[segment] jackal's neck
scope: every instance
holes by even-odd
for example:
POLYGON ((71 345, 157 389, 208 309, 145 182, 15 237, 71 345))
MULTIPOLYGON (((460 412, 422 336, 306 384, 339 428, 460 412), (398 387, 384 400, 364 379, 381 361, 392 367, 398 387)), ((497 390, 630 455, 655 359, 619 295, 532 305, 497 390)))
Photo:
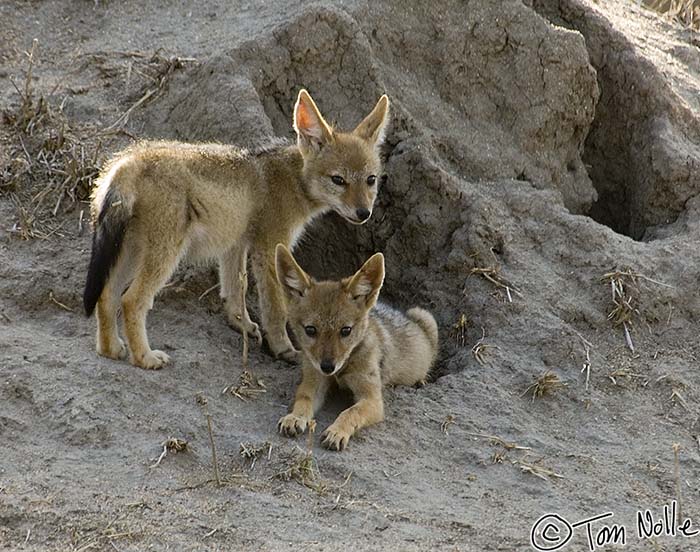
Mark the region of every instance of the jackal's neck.
POLYGON ((267 183, 267 189, 271 200, 277 200, 274 204, 281 205, 278 201, 294 205, 299 210, 311 216, 324 209, 324 205, 311 195, 304 177, 304 161, 301 153, 296 145, 285 145, 263 152, 260 157, 264 164, 267 183))

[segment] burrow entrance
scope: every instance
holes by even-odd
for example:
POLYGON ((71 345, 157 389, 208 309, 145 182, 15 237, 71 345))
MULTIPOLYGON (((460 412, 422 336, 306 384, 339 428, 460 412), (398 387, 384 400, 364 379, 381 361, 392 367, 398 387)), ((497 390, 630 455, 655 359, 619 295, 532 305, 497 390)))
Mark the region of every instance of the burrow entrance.
POLYGON ((531 5, 542 16, 555 25, 579 32, 583 35, 591 64, 596 71, 600 93, 594 120, 585 143, 583 159, 599 197, 587 214, 597 222, 636 240, 649 241, 679 231, 671 226, 684 210, 687 200, 700 192, 700 134, 694 112, 686 106, 652 60, 653 51, 643 53, 618 27, 625 23, 612 23, 603 16, 587 16, 584 10, 575 9, 575 3, 534 0, 531 5))

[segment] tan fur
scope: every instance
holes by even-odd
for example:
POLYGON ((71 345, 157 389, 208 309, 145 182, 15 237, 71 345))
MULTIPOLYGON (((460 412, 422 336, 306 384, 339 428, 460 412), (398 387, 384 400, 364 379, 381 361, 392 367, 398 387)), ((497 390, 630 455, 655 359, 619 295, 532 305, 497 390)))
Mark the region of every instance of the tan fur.
POLYGON ((325 447, 341 451, 358 429, 382 421, 384 416, 382 389, 384 385, 414 385, 424 381, 437 356, 438 343, 437 324, 429 311, 414 307, 405 315, 376 301, 384 279, 384 260, 380 252, 371 257, 354 276, 338 281, 315 282, 298 265, 289 251, 281 243, 277 248, 277 277, 289 299, 289 322, 302 350, 302 381, 297 390, 291 413, 281 418, 278 425, 280 433, 289 436, 295 436, 304 432, 323 402, 326 394, 332 384, 348 388, 353 393, 355 404, 341 413, 335 421, 321 436, 325 447), (315 336, 306 334, 309 327, 315 328, 315 336), (341 334, 342 328, 351 328, 347 336, 341 334))
POLYGON ((144 368, 159 368, 170 359, 164 352, 151 350, 146 333, 146 313, 152 308, 154 296, 166 283, 182 258, 219 260, 221 288, 230 325, 260 339, 260 331, 240 302, 239 271, 245 271, 248 252, 259 291, 261 320, 272 353, 290 361, 298 357, 286 333, 286 303, 275 276, 275 245, 280 242, 292 247, 308 223, 321 213, 332 209, 351 222, 359 224, 357 209, 372 210, 382 169, 378 151, 388 118, 388 99, 383 95, 372 112, 350 133, 337 132, 326 123, 307 91, 301 90, 295 107, 294 126, 298 138, 297 145, 273 147, 256 153, 220 144, 189 144, 174 142, 143 142, 121 153, 105 168, 93 196, 92 211, 95 221, 102 211, 118 205, 129 217, 119 257, 97 302, 97 353, 112 358, 124 358, 128 350, 117 334, 117 313, 121 304, 130 362, 144 368), (332 182, 334 174, 345 179, 342 186, 332 182), (370 175, 376 176, 376 184, 368 185, 370 175), (104 204, 108 196, 112 204, 104 204))

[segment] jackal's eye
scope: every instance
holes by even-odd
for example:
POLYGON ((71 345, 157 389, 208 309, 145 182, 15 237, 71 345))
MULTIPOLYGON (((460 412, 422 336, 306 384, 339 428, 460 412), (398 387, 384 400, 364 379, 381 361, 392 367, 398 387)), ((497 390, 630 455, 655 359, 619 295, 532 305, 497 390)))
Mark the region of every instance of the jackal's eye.
POLYGON ((346 326, 341 328, 340 333, 341 337, 348 337, 350 334, 352 330, 352 327, 346 326))
POLYGON ((336 185, 340 186, 344 186, 346 183, 345 179, 342 176, 338 175, 332 175, 331 178, 332 182, 336 185))
POLYGON ((367 185, 371 187, 372 186, 375 184, 377 179, 375 175, 371 175, 367 177, 367 185))
POLYGON ((316 336, 317 332, 316 326, 308 325, 304 328, 307 335, 307 336, 312 337, 316 336))

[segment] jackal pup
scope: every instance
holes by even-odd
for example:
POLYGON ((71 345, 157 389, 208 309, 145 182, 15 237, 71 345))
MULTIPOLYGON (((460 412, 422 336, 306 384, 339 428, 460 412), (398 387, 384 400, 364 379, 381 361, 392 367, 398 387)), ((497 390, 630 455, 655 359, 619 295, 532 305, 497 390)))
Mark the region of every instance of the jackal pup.
POLYGON ((320 407, 331 384, 348 388, 354 394, 355 404, 341 413, 322 435, 322 445, 333 450, 343 450, 357 429, 383 421, 382 385, 413 385, 425 379, 437 355, 438 343, 438 327, 430 312, 420 308, 412 308, 405 314, 376 301, 384 278, 384 259, 382 253, 376 253, 351 277, 338 281, 315 281, 302 270, 286 247, 279 243, 276 252, 277 277, 289 300, 289 322, 302 350, 302 381, 297 390, 291 413, 281 418, 278 424, 279 431, 286 436, 295 436, 304 432, 309 422, 320 407))
POLYGON ((327 124, 309 94, 301 89, 295 106, 293 125, 297 134, 297 145, 279 145, 253 152, 226 145, 167 142, 142 142, 117 155, 101 174, 91 203, 94 224, 93 247, 84 295, 85 312, 89 316, 97 306, 97 353, 115 359, 126 358, 127 349, 117 332, 117 314, 121 307, 131 363, 144 368, 158 369, 170 359, 164 352, 150 349, 146 331, 146 318, 157 292, 163 287, 183 257, 199 260, 218 258, 220 275, 220 294, 224 301, 231 326, 261 340, 259 326, 251 321, 240 293, 239 273, 246 271, 247 254, 251 251, 253 270, 259 289, 261 321, 270 348, 274 355, 293 361, 298 355, 286 334, 286 303, 275 277, 275 245, 280 242, 292 247, 313 217, 332 209, 349 221, 358 225, 370 218, 382 170, 378 147, 384 138, 389 102, 383 95, 373 110, 351 133, 339 132, 327 124))

